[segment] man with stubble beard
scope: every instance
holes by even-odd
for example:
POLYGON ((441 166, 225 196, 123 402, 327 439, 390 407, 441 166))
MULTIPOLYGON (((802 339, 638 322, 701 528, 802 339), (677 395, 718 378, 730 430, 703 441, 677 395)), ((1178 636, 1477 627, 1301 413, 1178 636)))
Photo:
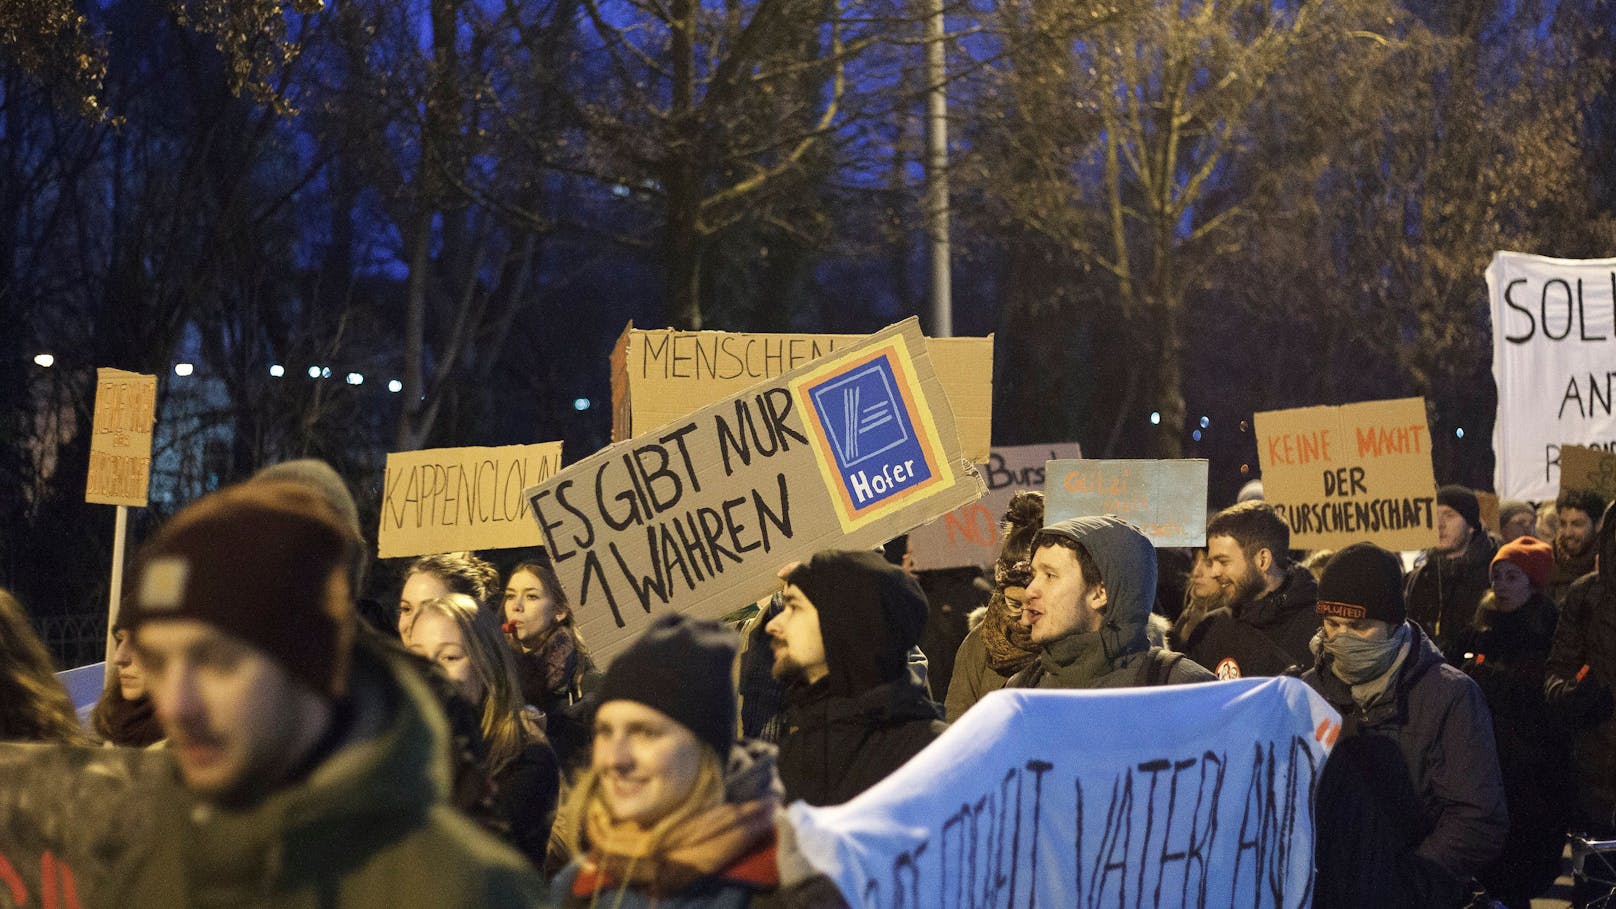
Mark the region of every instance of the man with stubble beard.
POLYGON ((877 783, 925 747, 945 728, 940 708, 911 673, 906 657, 922 636, 928 605, 915 580, 871 551, 825 551, 784 571, 783 609, 766 627, 774 657, 773 676, 787 686, 785 728, 780 742, 778 769, 788 797, 820 806, 845 802, 877 783))

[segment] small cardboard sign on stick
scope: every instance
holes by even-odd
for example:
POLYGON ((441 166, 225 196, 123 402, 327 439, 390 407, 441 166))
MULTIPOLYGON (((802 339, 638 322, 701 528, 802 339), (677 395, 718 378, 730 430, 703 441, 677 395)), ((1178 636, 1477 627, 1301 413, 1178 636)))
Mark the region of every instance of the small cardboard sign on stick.
POLYGON ((148 500, 153 426, 155 419, 156 377, 109 368, 99 368, 97 372, 97 383, 85 501, 89 503, 146 507, 148 500))
POLYGON ((871 547, 981 496, 984 484, 962 455, 947 397, 934 371, 916 320, 912 318, 633 439, 615 444, 527 490, 533 515, 593 656, 607 663, 642 631, 656 614, 673 611, 709 618, 722 616, 778 587, 777 569, 822 549, 871 547))
MULTIPOLYGON (((1608 502, 1616 498, 1616 452, 1583 446, 1564 444, 1559 448, 1560 492, 1579 490, 1596 492, 1608 502)), ((1596 523, 1600 516, 1594 515, 1596 523)))
POLYGON ((1156 547, 1202 546, 1205 542, 1208 461, 1201 459, 1176 460, 1071 460, 1049 461, 1045 473, 1045 525, 1071 518, 1111 514, 1135 523, 1156 547))
POLYGON ((1001 535, 999 521, 1018 490, 1043 490, 1046 461, 1081 457, 1080 444, 1074 443, 995 447, 981 469, 988 491, 980 500, 952 511, 932 522, 909 531, 909 548, 916 570, 927 570, 990 565, 998 555, 1001 535))
POLYGON ((1289 523, 1293 549, 1337 548, 1366 540, 1391 550, 1412 550, 1435 546, 1437 537, 1434 521, 1435 484, 1424 398, 1401 399, 1257 413, 1254 419, 1266 498, 1289 523))
POLYGON ((387 461, 377 540, 379 558, 389 558, 461 550, 514 548, 540 545, 544 538, 529 516, 525 489, 558 473, 561 464, 562 442, 549 442, 526 445, 451 448, 389 453, 387 461))

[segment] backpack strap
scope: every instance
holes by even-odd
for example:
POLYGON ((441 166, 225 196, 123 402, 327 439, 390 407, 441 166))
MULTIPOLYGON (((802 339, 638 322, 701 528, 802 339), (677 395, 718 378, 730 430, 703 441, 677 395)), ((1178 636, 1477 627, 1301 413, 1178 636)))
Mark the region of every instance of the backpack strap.
POLYGON ((1184 657, 1183 653, 1174 652, 1165 648, 1152 646, 1148 652, 1146 660, 1140 661, 1136 687, 1151 687, 1167 684, 1175 667, 1184 657))

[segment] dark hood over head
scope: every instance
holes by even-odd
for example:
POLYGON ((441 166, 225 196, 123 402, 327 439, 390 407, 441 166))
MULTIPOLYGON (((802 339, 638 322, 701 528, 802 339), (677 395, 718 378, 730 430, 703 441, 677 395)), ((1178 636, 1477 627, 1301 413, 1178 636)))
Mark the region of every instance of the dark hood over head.
POLYGON ((1605 510, 1595 534, 1592 548, 1598 555, 1598 576, 1607 586, 1616 586, 1616 502, 1612 502, 1605 510))
POLYGON ((797 586, 817 609, 826 656, 830 692, 838 696, 851 696, 907 675, 907 652, 919 642, 928 614, 927 602, 917 583, 903 570, 886 562, 880 553, 863 550, 829 550, 818 553, 788 574, 785 582, 797 586))
POLYGON ((1045 526, 1041 532, 1063 536, 1082 544, 1092 557, 1099 571, 1107 593, 1107 604, 1103 612, 1104 623, 1100 633, 1105 637, 1106 653, 1112 657, 1148 646, 1146 629, 1156 591, 1157 563, 1155 548, 1148 538, 1134 525, 1114 515, 1070 519, 1045 526))

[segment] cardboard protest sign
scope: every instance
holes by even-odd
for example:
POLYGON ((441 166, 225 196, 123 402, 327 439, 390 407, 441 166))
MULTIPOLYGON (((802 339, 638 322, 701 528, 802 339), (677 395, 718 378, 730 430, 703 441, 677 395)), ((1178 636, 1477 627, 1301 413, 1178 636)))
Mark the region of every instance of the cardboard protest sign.
POLYGON ((1576 489, 1593 491, 1599 494, 1607 501, 1616 500, 1616 452, 1578 446, 1567 445, 1560 448, 1560 492, 1576 489))
POLYGON ((1498 407, 1493 436, 1496 468, 1495 485, 1499 496, 1537 501, 1552 499, 1558 493, 1561 445, 1572 444, 1616 452, 1616 259, 1572 260, 1497 251, 1486 273, 1493 319, 1493 371, 1498 391, 1498 407))
POLYGON ((1310 904, 1314 849, 1313 795, 1319 772, 1340 730, 1340 715, 1299 679, 1280 677, 1162 688, 1080 691, 1006 689, 990 693, 928 747, 887 778, 844 805, 816 808, 799 801, 787 808, 798 844, 811 864, 834 881, 849 904, 874 909, 889 907, 1082 906, 1306 907, 1310 904))
MULTIPOLYGON (((621 442, 682 418, 707 405, 736 394, 761 381, 776 378, 821 357, 842 350, 862 340, 861 335, 740 333, 635 329, 630 322, 611 354, 613 409, 613 442, 621 442)), ((926 339, 926 348, 953 412, 964 455, 972 461, 987 461, 990 451, 993 341, 993 337, 926 339)))
POLYGON ((1112 514, 1134 523, 1157 547, 1202 546, 1205 542, 1208 461, 1202 459, 1177 460, 1074 460, 1052 461, 1047 465, 1045 481, 1045 524, 1070 518, 1112 514))
POLYGON ((1475 494, 1477 498, 1481 521, 1484 528, 1496 534, 1501 534, 1502 530, 1499 511, 1500 507, 1500 499, 1496 494, 1476 489, 1475 494))
POLYGON ((89 503, 143 507, 147 506, 153 429, 155 417, 156 377, 108 368, 99 368, 97 372, 97 384, 92 429, 90 460, 85 499, 89 503))
POLYGON ((821 549, 870 547, 982 495, 983 483, 960 452, 949 403, 928 358, 917 321, 911 318, 819 360, 753 387, 630 441, 611 446, 527 491, 535 519, 593 656, 607 663, 649 623, 653 614, 672 610, 716 619, 776 588, 778 568, 821 549))
POLYGON ((1266 499, 1285 518, 1291 530, 1291 546, 1296 549, 1335 548, 1366 540, 1391 550, 1412 550, 1434 546, 1437 539, 1434 521, 1435 485, 1424 399, 1418 397, 1331 407, 1318 407, 1256 413, 1254 420, 1266 499))
POLYGON ((1044 480, 1045 462, 1050 460, 1081 457, 1081 447, 1075 443, 995 447, 981 470, 988 490, 980 500, 947 513, 937 520, 909 531, 909 548, 917 570, 990 565, 998 555, 1000 531, 998 523, 1016 492, 1023 489, 1042 490, 1044 480))
POLYGON ((527 445, 453 448, 389 453, 387 461, 377 540, 379 558, 390 558, 462 550, 513 548, 540 545, 544 539, 531 519, 525 489, 558 473, 561 464, 562 442, 550 442, 527 445))

